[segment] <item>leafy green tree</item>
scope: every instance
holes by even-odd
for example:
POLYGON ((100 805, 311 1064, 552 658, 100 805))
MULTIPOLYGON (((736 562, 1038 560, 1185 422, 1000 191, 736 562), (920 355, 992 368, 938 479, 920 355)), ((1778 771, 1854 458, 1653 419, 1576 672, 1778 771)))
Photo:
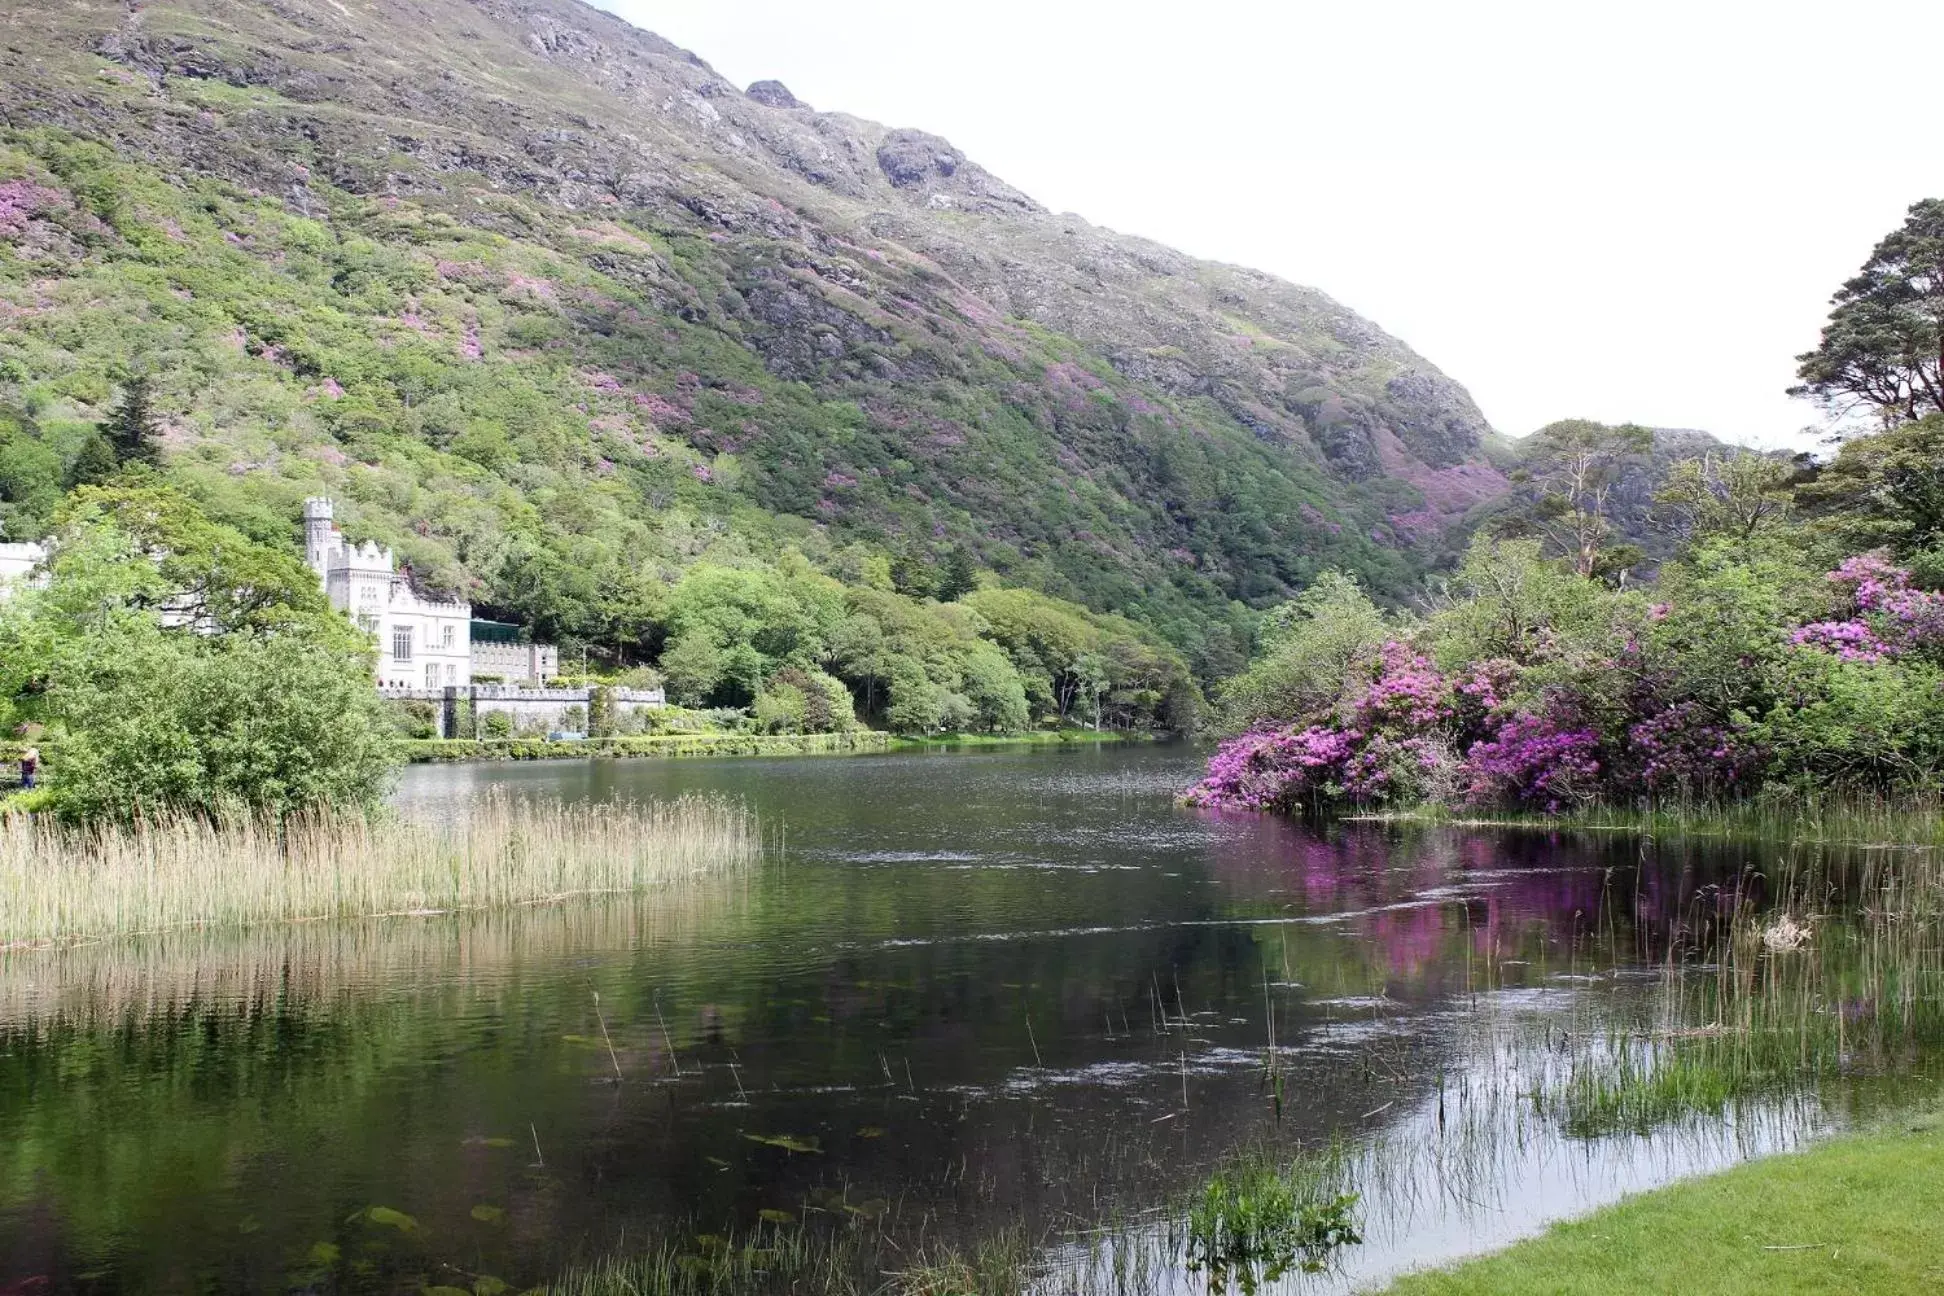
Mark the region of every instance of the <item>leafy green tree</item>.
POLYGON ((1933 414, 1880 432, 1846 441, 1829 463, 1811 472, 1796 494, 1816 530, 1833 536, 1846 548, 1857 550, 1884 547, 1906 557, 1944 547, 1944 415, 1933 414))
POLYGON ((1886 427, 1944 411, 1944 201, 1929 198, 1911 206, 1903 226, 1882 239, 1857 275, 1845 283, 1833 297, 1833 307, 1817 348, 1798 357, 1798 383, 1789 394, 1813 399, 1837 417, 1865 410, 1886 427))
POLYGON ((1699 458, 1680 460, 1669 469, 1654 500, 1656 521, 1686 545, 1720 537, 1744 543, 1790 524, 1794 511, 1793 488, 1800 470, 1787 460, 1751 453, 1707 454, 1699 458))
POLYGON ((55 521, 65 533, 107 526, 127 537, 155 570, 153 586, 134 596, 151 610, 166 605, 173 616, 218 631, 269 627, 293 616, 327 616, 331 609, 316 577, 292 548, 280 548, 256 542, 232 527, 211 520, 198 503, 174 487, 146 484, 76 488, 55 521))
POLYGON ((681 706, 698 707, 706 705, 720 683, 726 669, 724 655, 713 634, 704 627, 686 632, 665 649, 660 660, 660 668, 666 679, 669 698, 681 706))
POLYGON ((66 467, 62 482, 66 488, 107 483, 115 476, 121 465, 110 442, 100 431, 94 431, 83 438, 77 451, 66 467))
POLYGON ((34 540, 43 534, 59 505, 63 488, 60 457, 32 419, 23 413, 0 407, 0 538, 12 541, 34 540))
POLYGON ((1237 731, 1290 716, 1310 714, 1330 708, 1343 698, 1359 668, 1371 662, 1392 631, 1386 617, 1350 576, 1327 570, 1306 591, 1267 614, 1260 633, 1261 653, 1245 672, 1229 682, 1221 694, 1223 725, 1237 731))

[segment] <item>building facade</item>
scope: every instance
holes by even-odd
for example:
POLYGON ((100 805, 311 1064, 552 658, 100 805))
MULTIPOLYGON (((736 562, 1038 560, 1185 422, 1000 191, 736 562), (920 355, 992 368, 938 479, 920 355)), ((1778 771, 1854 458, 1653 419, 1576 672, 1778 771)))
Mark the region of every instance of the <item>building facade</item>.
POLYGON ((375 637, 378 651, 377 680, 384 688, 433 689, 468 686, 472 683, 471 608, 468 602, 431 599, 420 595, 397 570, 393 551, 370 542, 348 544, 334 523, 332 501, 314 497, 304 502, 306 560, 322 581, 332 606, 352 617, 360 627, 375 637))
POLYGON ((555 646, 524 641, 522 627, 507 623, 474 618, 471 624, 471 661, 474 678, 491 677, 498 682, 543 684, 558 675, 558 655, 555 646))

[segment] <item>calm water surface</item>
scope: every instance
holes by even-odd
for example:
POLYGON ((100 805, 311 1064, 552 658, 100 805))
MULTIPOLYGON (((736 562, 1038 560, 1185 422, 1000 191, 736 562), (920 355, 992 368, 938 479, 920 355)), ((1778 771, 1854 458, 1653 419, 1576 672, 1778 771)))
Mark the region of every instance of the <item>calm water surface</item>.
POLYGON ((600 801, 714 792, 747 799, 784 843, 780 859, 735 884, 497 914, 293 928, 114 945, 0 962, 0 1291, 408 1291, 493 1277, 523 1288, 576 1263, 680 1230, 731 1231, 780 1210, 968 1239, 1017 1218, 1041 1230, 1149 1218, 1245 1144, 1313 1145, 1341 1134, 1365 1153, 1364 1242, 1304 1289, 1342 1287, 1496 1243, 1630 1190, 1790 1144, 1837 1116, 1827 1103, 1779 1101, 1655 1134, 1573 1139, 1522 1101, 1570 1033, 1613 1013, 1638 1013, 1660 967, 1694 957, 1759 860, 1596 840, 1348 824, 1327 830, 1176 808, 1200 756, 1180 747, 768 760, 415 767, 398 793, 408 813, 437 816, 486 791, 600 801), (1271 1029, 1285 1079, 1280 1115, 1263 1082, 1271 1029))

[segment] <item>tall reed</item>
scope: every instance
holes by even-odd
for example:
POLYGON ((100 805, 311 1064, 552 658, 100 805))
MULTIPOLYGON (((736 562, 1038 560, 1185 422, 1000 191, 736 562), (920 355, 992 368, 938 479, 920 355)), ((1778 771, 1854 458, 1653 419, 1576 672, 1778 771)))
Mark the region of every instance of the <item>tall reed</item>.
POLYGON ((741 805, 699 797, 646 805, 573 806, 487 796, 440 823, 420 823, 393 816, 322 812, 283 820, 156 815, 132 823, 79 827, 25 814, 0 818, 0 945, 58 944, 182 928, 440 912, 541 902, 582 894, 625 891, 740 870, 758 858, 762 842, 756 818, 741 805))

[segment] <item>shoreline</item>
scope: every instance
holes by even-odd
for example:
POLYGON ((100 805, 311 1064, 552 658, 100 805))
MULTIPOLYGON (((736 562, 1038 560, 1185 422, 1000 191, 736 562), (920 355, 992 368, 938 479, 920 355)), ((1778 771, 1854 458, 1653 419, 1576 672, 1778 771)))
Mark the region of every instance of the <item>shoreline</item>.
POLYGON ((1711 1275, 1702 1287, 1721 1296, 1817 1291, 1915 1292, 1932 1290, 1938 1273, 1938 1252, 1922 1222, 1944 1207, 1944 1188, 1934 1170, 1944 1150, 1944 1122, 1934 1112, 1891 1120, 1876 1129, 1838 1135, 1801 1148, 1640 1193, 1507 1246, 1451 1265, 1407 1273, 1374 1290, 1380 1296, 1590 1296, 1596 1293, 1695 1290, 1699 1273, 1711 1275))
POLYGON ((989 748, 1071 746, 1160 741, 1154 734, 1069 729, 1014 735, 962 734, 913 738, 870 729, 828 734, 754 734, 708 733, 616 736, 562 741, 543 739, 409 739, 402 743, 406 764, 480 763, 586 759, 659 759, 836 755, 866 755, 989 748))

